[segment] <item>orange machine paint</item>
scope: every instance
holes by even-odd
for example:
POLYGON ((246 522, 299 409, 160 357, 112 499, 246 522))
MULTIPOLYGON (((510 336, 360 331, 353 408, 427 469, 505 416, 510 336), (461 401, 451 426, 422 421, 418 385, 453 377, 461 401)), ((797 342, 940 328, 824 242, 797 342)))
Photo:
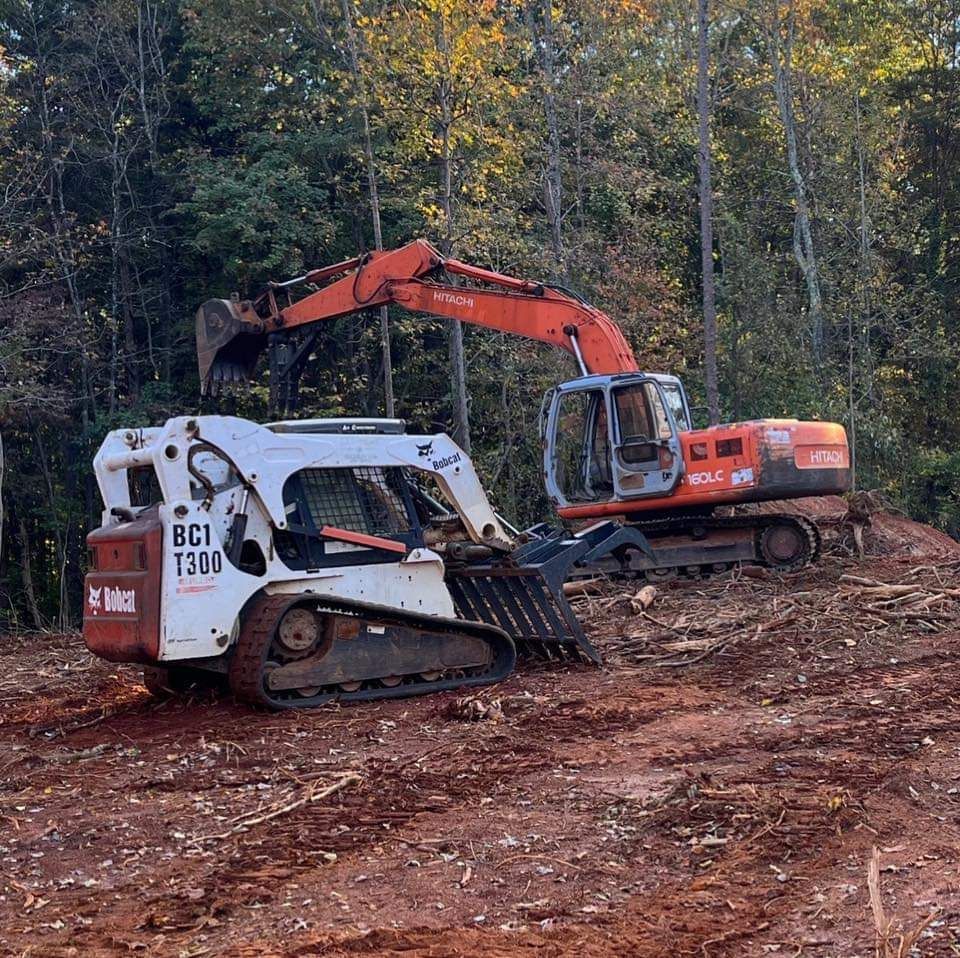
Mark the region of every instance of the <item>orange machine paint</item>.
POLYGON ((674 492, 668 497, 592 503, 561 508, 558 514, 567 519, 579 519, 700 506, 708 507, 732 503, 842 493, 849 487, 849 452, 843 427, 834 423, 770 419, 732 424, 681 433, 680 438, 686 471, 674 492))
MULTIPOLYGON (((206 384, 213 362, 219 355, 251 370, 270 333, 291 330, 386 304, 502 331, 557 346, 575 356, 587 373, 609 375, 640 372, 631 348, 617 324, 605 313, 566 290, 501 274, 445 257, 421 239, 396 249, 374 252, 320 269, 283 284, 274 284, 254 302, 209 301, 198 313, 198 353, 202 383, 206 384), (440 271, 498 288, 453 285, 436 280, 440 271), (289 293, 292 285, 324 283, 328 284, 296 300, 289 293), (282 290, 288 296, 287 306, 277 302, 282 290)), ((557 509, 562 518, 572 519, 669 511, 731 503, 829 494, 849 488, 849 454, 843 427, 833 423, 761 420, 680 433, 685 472, 675 490, 663 495, 572 505, 557 509), (788 440, 777 442, 778 432, 788 440)))

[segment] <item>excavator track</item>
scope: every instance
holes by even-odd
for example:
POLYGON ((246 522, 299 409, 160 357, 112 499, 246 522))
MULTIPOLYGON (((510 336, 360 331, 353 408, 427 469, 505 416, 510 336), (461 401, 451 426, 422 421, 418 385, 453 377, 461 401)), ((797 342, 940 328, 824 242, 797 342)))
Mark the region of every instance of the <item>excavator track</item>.
POLYGON ((649 554, 633 551, 599 558, 592 562, 577 566, 573 577, 582 578, 601 573, 613 575, 642 575, 654 582, 679 576, 706 577, 724 572, 736 565, 756 565, 782 572, 796 571, 819 558, 822 542, 816 523, 802 516, 783 514, 768 515, 673 517, 627 522, 628 527, 645 536, 651 550, 649 554))
POLYGON ((482 623, 402 612, 383 607, 313 595, 260 595, 254 598, 245 611, 229 668, 230 688, 240 699, 273 709, 310 708, 333 701, 349 702, 402 697, 498 682, 512 671, 517 655, 513 642, 501 629, 482 623), (317 632, 311 644, 310 617, 315 617, 317 632), (300 611, 281 629, 286 615, 295 609, 300 611))

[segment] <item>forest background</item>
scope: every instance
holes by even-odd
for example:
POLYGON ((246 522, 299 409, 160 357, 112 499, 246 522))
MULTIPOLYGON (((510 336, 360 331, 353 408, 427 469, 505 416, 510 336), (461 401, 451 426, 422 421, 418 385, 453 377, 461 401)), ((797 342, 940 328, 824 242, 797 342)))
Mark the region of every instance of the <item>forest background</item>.
MULTIPOLYGON (((776 415, 840 420, 851 434, 858 487, 882 489, 898 506, 957 535, 960 524, 960 425, 957 407, 960 293, 960 0, 733 0, 709 3, 709 68, 701 102, 710 112, 713 247, 702 257, 698 165, 698 8, 693 0, 513 0, 0 0, 0 433, 5 447, 0 625, 8 629, 76 625, 87 530, 98 522, 100 505, 90 459, 108 428, 155 423, 200 409, 192 314, 210 296, 254 295, 266 282, 420 236, 462 259, 515 275, 563 282, 609 312, 622 326, 644 368, 681 373, 696 403, 705 403, 702 279, 706 263, 715 272, 720 410, 724 420, 776 415)), ((304 383, 302 415, 383 414, 388 405, 417 428, 452 431, 470 450, 498 508, 520 525, 549 515, 540 477, 537 419, 542 392, 575 373, 567 359, 544 346, 393 311, 346 318, 323 329, 304 383), (391 358, 385 363, 382 324, 388 324, 391 358)), ((253 419, 267 416, 267 389, 258 385, 238 408, 253 419)))

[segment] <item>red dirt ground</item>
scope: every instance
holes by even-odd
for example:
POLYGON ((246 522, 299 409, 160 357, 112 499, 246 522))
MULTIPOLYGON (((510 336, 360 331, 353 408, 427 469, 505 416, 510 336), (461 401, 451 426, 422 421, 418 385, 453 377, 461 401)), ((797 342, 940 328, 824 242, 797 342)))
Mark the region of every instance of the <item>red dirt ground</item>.
POLYGON ((0 640, 0 953, 14 955, 341 955, 826 956, 873 956, 877 940, 866 877, 873 848, 880 849, 882 906, 900 929, 932 917, 913 955, 960 954, 960 605, 954 595, 960 558, 948 541, 939 552, 919 561, 911 546, 860 561, 835 556, 796 576, 731 576, 708 583, 678 583, 662 591, 649 613, 635 612, 613 591, 578 603, 593 637, 608 655, 604 669, 530 667, 479 696, 494 717, 470 722, 455 694, 282 715, 255 712, 215 695, 157 703, 140 687, 135 671, 92 659, 75 636, 0 640), (864 597, 840 575, 918 587, 907 599, 864 597))

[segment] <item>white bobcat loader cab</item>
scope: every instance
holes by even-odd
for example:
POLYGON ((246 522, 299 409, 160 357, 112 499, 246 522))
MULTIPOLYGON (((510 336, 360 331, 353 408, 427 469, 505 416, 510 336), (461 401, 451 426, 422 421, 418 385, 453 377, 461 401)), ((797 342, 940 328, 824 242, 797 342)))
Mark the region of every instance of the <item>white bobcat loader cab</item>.
POLYGON ((111 661, 143 663, 148 688, 172 690, 203 678, 225 679, 240 698, 274 708, 305 707, 333 700, 365 700, 496 682, 512 671, 517 653, 600 661, 563 596, 562 584, 572 566, 596 548, 597 536, 533 538, 518 547, 514 534, 492 510, 468 456, 446 435, 407 435, 401 420, 339 419, 281 422, 265 426, 227 415, 170 418, 163 427, 112 431, 93 462, 104 505, 101 527, 88 534, 89 570, 85 585, 84 638, 91 651, 111 661))

